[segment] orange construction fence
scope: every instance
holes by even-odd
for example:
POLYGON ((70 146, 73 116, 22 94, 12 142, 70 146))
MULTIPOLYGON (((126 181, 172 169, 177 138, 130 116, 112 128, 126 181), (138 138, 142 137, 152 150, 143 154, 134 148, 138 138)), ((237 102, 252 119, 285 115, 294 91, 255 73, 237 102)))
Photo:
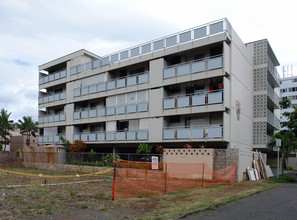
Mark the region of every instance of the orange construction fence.
POLYGON ((228 184, 235 183, 237 178, 237 164, 235 164, 226 168, 218 170, 213 170, 203 163, 174 163, 160 162, 156 163, 152 162, 142 162, 119 160, 114 160, 114 167, 113 190, 113 199, 120 198, 128 198, 140 196, 142 197, 152 195, 156 195, 165 194, 169 192, 173 192, 197 188, 201 188, 221 184, 228 184))

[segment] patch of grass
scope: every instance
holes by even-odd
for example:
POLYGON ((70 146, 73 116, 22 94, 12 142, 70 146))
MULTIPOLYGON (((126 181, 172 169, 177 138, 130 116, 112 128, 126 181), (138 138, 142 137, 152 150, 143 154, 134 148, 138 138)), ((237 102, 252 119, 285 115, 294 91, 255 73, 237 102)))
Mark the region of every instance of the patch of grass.
POLYGON ((142 198, 142 195, 137 195, 137 198, 142 198))
POLYGON ((26 214, 30 211, 27 209, 22 209, 20 212, 23 214, 26 214))
POLYGON ((294 182, 294 178, 287 175, 280 175, 279 178, 275 177, 265 180, 266 182, 271 183, 285 183, 294 182))
POLYGON ((95 196, 98 197, 105 196, 105 192, 99 191, 101 192, 96 193, 95 196))
POLYGON ((53 198, 57 199, 60 199, 62 197, 61 194, 55 194, 54 193, 53 198))
POLYGON ((4 203, 0 202, 0 206, 3 206, 3 204, 4 203))
POLYGON ((84 204, 80 206, 82 207, 80 208, 84 209, 88 209, 88 206, 85 204, 84 204))
POLYGON ((287 170, 292 170, 294 169, 290 166, 288 166, 284 169, 287 170))

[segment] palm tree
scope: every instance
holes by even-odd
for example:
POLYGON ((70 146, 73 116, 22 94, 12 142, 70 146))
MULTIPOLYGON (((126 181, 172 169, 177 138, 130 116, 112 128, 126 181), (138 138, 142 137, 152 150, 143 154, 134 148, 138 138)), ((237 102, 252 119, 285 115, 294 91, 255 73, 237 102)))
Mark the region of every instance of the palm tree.
POLYGON ((10 131, 14 130, 14 124, 13 120, 9 120, 11 113, 7 113, 7 109, 6 111, 3 107, 3 109, 1 109, 0 118, 0 133, 1 141, 5 141, 5 145, 3 150, 5 151, 6 149, 7 141, 10 139, 6 136, 11 136, 10 131))
POLYGON ((28 136, 27 137, 26 145, 30 145, 30 136, 36 137, 36 134, 35 134, 38 130, 38 122, 34 122, 34 121, 31 116, 23 116, 23 121, 19 119, 18 122, 18 127, 20 130, 20 134, 28 136))

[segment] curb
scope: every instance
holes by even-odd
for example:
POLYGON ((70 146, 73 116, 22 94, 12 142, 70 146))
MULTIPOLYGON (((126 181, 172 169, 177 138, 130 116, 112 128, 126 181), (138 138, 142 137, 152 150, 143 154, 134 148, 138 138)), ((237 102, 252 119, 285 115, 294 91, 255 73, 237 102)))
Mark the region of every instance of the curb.
POLYGON ((228 203, 232 202, 236 200, 240 200, 257 194, 279 187, 280 186, 276 186, 274 187, 270 187, 272 188, 265 189, 251 193, 250 193, 246 195, 241 196, 226 200, 225 200, 221 202, 210 205, 206 207, 201 208, 193 211, 187 212, 176 217, 174 220, 186 218, 187 217, 194 214, 197 214, 203 211, 208 210, 215 208, 217 208, 222 205, 226 203, 228 203))

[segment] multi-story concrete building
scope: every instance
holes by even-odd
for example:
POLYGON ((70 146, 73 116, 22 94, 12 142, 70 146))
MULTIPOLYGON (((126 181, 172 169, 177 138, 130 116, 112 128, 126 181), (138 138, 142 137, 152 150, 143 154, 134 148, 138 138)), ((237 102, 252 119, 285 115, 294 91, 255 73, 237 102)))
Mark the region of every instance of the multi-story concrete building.
POLYGON ((85 50, 81 50, 39 66, 39 142, 46 144, 58 142, 61 134, 71 141, 80 139, 102 151, 116 150, 118 152, 135 149, 139 143, 148 143, 154 146, 161 145, 165 147, 181 147, 185 144, 190 144, 194 147, 229 148, 240 148, 244 149, 265 148, 268 139, 279 126, 279 120, 274 113, 279 107, 279 98, 275 92, 275 88, 279 87, 279 78, 276 68, 279 64, 267 40, 259 40, 245 45, 236 33, 226 18, 158 39, 101 57, 85 50))
POLYGON ((280 113, 281 113, 280 121, 281 125, 288 120, 287 119, 287 118, 281 114, 285 113, 283 112, 291 112, 294 110, 293 107, 294 105, 296 108, 297 104, 297 76, 289 76, 280 79, 280 92, 281 98, 282 100, 286 99, 290 99, 291 101, 292 106, 290 108, 286 109, 281 109, 280 113))

